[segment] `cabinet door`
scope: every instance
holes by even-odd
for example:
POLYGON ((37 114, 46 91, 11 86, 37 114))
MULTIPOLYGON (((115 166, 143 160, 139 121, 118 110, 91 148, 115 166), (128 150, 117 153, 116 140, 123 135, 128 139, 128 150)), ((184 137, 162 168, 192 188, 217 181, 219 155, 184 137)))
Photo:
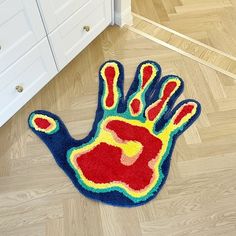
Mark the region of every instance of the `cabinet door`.
POLYGON ((37 4, 35 0, 7 0, 3 1, 0 1, 0 73, 13 63, 19 58, 23 55, 43 38, 46 34, 43 25, 39 10, 37 4))
POLYGON ((50 48, 47 38, 42 40, 30 50, 22 57, 9 67, 2 73, 0 73, 0 126, 2 125, 30 99, 47 83, 57 74, 57 70, 50 48), (17 86, 21 88, 23 90, 18 92, 17 86))
POLYGON ((75 12, 83 6, 87 4, 88 2, 92 2, 92 0, 38 0, 39 5, 41 13, 43 17, 48 33, 52 31, 69 17, 75 12))
POLYGON ((80 10, 79 10, 71 17, 67 20, 54 31, 49 35, 49 40, 53 50, 57 65, 60 70, 67 64, 82 50, 98 35, 111 23, 111 0, 94 0, 80 10))

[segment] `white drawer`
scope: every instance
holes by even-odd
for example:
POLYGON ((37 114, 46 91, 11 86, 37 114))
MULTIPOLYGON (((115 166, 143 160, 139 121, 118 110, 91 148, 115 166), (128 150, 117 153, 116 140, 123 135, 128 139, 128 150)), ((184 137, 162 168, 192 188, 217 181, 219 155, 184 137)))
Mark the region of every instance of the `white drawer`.
POLYGON ((3 124, 18 110, 30 99, 54 76, 57 72, 56 66, 51 52, 49 44, 47 39, 45 38, 21 58, 3 72, 0 75, 0 126, 3 124), (22 93, 17 92, 16 87, 18 85, 22 86, 24 89, 22 93))
POLYGON ((35 0, 6 0, 4 1, 0 1, 0 59, 0 73, 4 70, 19 58, 37 43, 46 35, 40 15, 37 5, 35 0))
POLYGON ((111 23, 111 0, 94 0, 86 5, 86 12, 83 8, 77 12, 60 26, 53 32, 49 35, 49 39, 51 44, 58 68, 61 69, 69 62, 84 48, 99 34, 111 23), (84 26, 88 26, 91 28, 88 32, 84 30, 84 26))
POLYGON ((46 28, 48 33, 51 32, 58 26, 62 23, 74 13, 89 2, 91 2, 94 0, 38 0, 39 5, 41 13, 43 17, 46 28))

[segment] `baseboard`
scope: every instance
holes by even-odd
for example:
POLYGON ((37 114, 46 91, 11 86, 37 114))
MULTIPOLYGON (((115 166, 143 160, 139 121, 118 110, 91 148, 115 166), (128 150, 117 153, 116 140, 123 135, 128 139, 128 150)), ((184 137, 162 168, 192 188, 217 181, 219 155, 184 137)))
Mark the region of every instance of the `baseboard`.
POLYGON ((133 25, 127 27, 132 31, 152 41, 170 49, 175 51, 200 63, 213 69, 234 79, 236 79, 236 76, 234 68, 236 68, 236 58, 221 51, 211 47, 207 45, 166 27, 158 23, 152 21, 144 17, 140 16, 136 14, 133 14, 133 25), (214 60, 211 59, 214 58, 214 60))

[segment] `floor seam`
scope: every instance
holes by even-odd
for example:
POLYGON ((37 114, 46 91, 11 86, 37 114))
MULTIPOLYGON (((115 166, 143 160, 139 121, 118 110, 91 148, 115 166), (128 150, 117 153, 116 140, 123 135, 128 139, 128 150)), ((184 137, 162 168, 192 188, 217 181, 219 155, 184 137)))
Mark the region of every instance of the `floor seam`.
POLYGON ((144 17, 140 16, 136 14, 133 14, 134 21, 133 25, 125 26, 130 30, 141 35, 146 38, 153 41, 192 59, 219 72, 236 79, 236 57, 234 57, 202 43, 187 36, 177 32, 162 25, 158 23, 152 21, 144 17))

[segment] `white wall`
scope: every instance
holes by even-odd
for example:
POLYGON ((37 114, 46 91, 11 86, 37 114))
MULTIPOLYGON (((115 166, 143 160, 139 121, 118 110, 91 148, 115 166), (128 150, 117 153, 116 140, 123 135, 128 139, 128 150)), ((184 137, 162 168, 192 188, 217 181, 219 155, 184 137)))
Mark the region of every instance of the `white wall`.
POLYGON ((122 26, 126 24, 132 24, 131 4, 131 0, 114 0, 114 20, 116 25, 122 26))

